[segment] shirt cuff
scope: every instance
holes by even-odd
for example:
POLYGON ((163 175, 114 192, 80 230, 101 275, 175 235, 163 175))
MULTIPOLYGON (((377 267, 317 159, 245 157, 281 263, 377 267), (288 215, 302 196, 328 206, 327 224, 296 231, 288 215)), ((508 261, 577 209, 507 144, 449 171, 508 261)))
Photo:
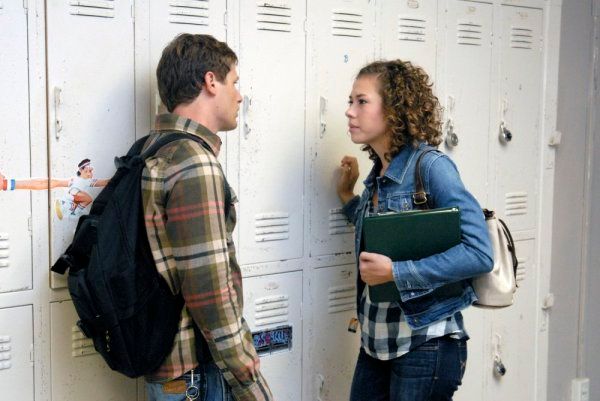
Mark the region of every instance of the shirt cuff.
POLYGON ((360 196, 356 195, 342 207, 342 211, 349 220, 353 222, 353 218, 355 214, 359 204, 360 200, 360 196))

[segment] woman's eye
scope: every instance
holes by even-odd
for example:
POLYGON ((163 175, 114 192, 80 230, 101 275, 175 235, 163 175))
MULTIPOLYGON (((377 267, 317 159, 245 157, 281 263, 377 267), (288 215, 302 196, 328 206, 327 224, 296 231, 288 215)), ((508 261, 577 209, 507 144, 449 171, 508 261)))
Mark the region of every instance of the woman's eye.
POLYGON ((359 102, 359 104, 365 104, 368 102, 366 100, 362 99, 360 99, 359 102))
POLYGON ((352 100, 348 100, 347 104, 348 102, 348 105, 352 105, 353 103, 353 101, 352 100))

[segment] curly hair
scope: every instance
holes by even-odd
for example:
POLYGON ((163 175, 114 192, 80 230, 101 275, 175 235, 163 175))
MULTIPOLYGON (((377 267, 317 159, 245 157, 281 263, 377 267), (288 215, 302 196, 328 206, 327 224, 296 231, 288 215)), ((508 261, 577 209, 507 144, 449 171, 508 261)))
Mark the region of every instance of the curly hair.
MULTIPOLYGON (((391 136, 391 145, 389 153, 386 153, 385 158, 389 161, 400 152, 401 148, 408 143, 415 147, 421 140, 436 148, 442 141, 441 107, 437 97, 433 94, 432 85, 426 72, 421 68, 408 61, 399 60, 375 61, 363 67, 357 75, 356 79, 365 76, 376 76, 379 84, 379 93, 383 101, 383 112, 385 117, 387 129, 386 135, 391 136)), ((377 160, 378 157, 373 149, 368 145, 363 145, 362 150, 367 151, 371 160, 377 160)))

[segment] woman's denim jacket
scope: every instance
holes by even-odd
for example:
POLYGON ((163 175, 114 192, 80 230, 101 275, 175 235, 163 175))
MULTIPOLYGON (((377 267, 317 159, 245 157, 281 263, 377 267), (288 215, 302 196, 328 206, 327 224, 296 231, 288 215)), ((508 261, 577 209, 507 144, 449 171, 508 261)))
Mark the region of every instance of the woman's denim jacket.
MULTIPOLYGON (((423 158, 421 164, 421 174, 429 201, 435 208, 458 207, 460 211, 461 243, 443 252, 419 260, 393 261, 393 276, 401 296, 400 307, 405 314, 408 325, 414 329, 427 326, 436 321, 450 316, 472 304, 477 298, 471 285, 471 278, 488 272, 493 268, 492 250, 483 213, 477 201, 464 187, 455 164, 444 154, 436 151, 427 153, 423 158)), ((378 188, 378 212, 397 211, 405 211, 413 209, 412 195, 415 191, 415 164, 419 154, 427 147, 422 142, 418 147, 404 146, 393 159, 383 177, 378 177, 379 166, 375 165, 365 182, 365 189, 360 197, 356 196, 343 207, 343 212, 356 227, 355 246, 357 261, 361 248, 362 221, 373 194, 374 188, 378 188)), ((360 300, 365 284, 357 274, 358 296, 357 302, 360 300)))

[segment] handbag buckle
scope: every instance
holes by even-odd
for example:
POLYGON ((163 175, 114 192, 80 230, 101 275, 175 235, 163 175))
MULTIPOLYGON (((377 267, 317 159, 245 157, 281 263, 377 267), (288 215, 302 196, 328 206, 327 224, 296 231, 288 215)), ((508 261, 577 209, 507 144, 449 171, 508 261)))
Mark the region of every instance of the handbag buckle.
POLYGON ((427 194, 424 192, 417 192, 412 194, 413 201, 415 205, 421 205, 427 203, 427 194))

